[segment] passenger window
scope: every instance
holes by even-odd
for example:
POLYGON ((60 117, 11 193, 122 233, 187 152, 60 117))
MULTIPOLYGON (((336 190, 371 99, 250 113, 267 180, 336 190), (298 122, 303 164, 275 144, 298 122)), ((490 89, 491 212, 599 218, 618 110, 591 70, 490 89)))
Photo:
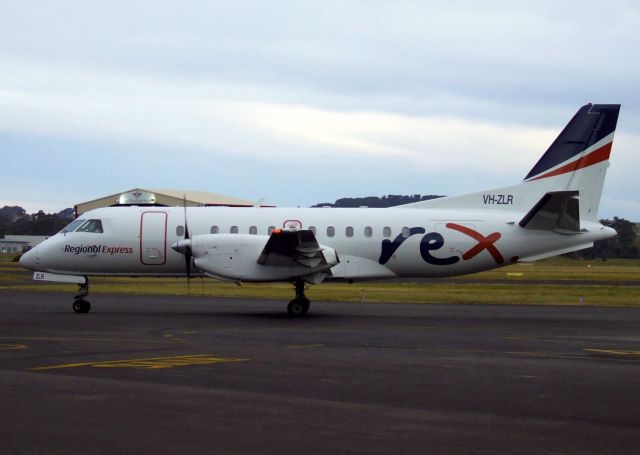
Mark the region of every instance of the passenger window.
POLYGON ((391 237, 392 233, 391 228, 387 226, 383 228, 383 235, 386 239, 387 238, 391 237))
POLYGON ((185 233, 184 226, 180 225, 179 225, 176 228, 176 235, 180 237, 184 236, 184 231, 185 233))
POLYGON ((212 234, 218 234, 219 232, 219 227, 216 225, 212 226, 211 225, 210 232, 212 234))
POLYGON ((331 226, 328 226, 327 229, 327 236, 330 237, 334 237, 335 233, 335 227, 331 226))
POLYGON ((249 234, 252 235, 256 235, 257 233, 257 227, 255 226, 251 226, 249 229, 249 234))
POLYGON ((403 227, 402 230, 402 235, 404 238, 408 238, 410 235, 410 231, 409 227, 403 227))
POLYGON ((268 229, 268 235, 271 235, 275 229, 275 226, 269 226, 268 229))
POLYGON ((354 228, 351 226, 347 226, 345 230, 345 233, 347 237, 353 237, 354 233, 354 228))
POLYGON ((78 232, 103 233, 103 229, 102 225, 101 220, 97 219, 87 220, 81 227, 77 229, 77 233, 78 232))
POLYGON ((231 234, 237 234, 238 232, 238 226, 231 226, 230 231, 231 234))
POLYGON ((314 235, 315 237, 316 233, 316 227, 314 226, 309 226, 309 228, 308 228, 314 235))
POLYGON ((365 237, 372 237, 372 227, 368 226, 367 225, 364 229, 364 233, 365 237))

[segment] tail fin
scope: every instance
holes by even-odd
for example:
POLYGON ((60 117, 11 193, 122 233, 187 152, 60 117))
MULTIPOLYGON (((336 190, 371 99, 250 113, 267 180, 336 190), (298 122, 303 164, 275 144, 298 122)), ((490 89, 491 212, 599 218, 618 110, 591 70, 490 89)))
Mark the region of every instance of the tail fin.
POLYGON ((591 221, 597 221, 597 213, 604 181, 620 108, 619 104, 587 104, 580 109, 528 174, 525 178, 525 182, 538 182, 552 190, 578 191, 580 218, 591 221))
POLYGON ((402 206, 408 208, 448 208, 502 210, 512 210, 527 213, 549 193, 562 192, 563 196, 554 196, 554 205, 570 193, 572 200, 577 198, 579 206, 572 208, 572 215, 587 221, 597 221, 597 214, 605 176, 620 108, 619 104, 588 104, 580 108, 549 148, 527 175, 522 184, 474 193, 419 202, 402 206))

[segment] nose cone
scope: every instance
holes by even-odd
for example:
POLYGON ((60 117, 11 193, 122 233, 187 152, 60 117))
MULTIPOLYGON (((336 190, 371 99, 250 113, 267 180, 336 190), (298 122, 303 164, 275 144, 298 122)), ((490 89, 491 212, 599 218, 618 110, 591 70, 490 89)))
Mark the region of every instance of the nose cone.
POLYGON ((33 249, 27 252, 22 255, 19 261, 20 265, 28 269, 33 270, 37 270, 40 262, 34 247, 33 249))

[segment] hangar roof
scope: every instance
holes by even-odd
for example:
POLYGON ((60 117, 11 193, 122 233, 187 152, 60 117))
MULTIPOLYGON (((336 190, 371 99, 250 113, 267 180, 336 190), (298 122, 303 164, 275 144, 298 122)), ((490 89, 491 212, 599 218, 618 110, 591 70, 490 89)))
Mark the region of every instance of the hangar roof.
POLYGON ((256 202, 210 192, 185 190, 161 189, 154 189, 150 188, 145 190, 156 194, 160 194, 182 200, 185 198, 189 201, 196 202, 203 205, 211 205, 209 204, 219 205, 253 206, 256 202))
POLYGON ((256 202, 210 192, 185 190, 146 188, 135 188, 88 201, 75 204, 75 210, 76 216, 89 210, 101 207, 105 207, 124 202, 120 202, 122 196, 126 199, 131 197, 138 202, 143 203, 150 202, 162 205, 173 206, 182 206, 185 198, 188 206, 243 206, 248 207, 257 205, 256 202), (143 201, 138 198, 147 199, 143 201))

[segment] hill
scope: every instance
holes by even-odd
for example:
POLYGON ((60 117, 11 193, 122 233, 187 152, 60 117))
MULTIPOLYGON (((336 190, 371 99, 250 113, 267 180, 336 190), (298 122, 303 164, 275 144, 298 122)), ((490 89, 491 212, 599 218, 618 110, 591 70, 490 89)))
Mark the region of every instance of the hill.
POLYGON ((321 203, 313 205, 312 207, 322 207, 351 208, 355 208, 364 206, 374 208, 384 208, 402 205, 410 203, 444 197, 439 195, 426 195, 422 196, 418 194, 416 195, 388 195, 380 197, 374 196, 350 198, 342 198, 335 201, 335 203, 321 203))

